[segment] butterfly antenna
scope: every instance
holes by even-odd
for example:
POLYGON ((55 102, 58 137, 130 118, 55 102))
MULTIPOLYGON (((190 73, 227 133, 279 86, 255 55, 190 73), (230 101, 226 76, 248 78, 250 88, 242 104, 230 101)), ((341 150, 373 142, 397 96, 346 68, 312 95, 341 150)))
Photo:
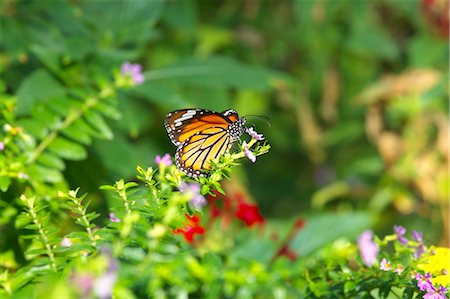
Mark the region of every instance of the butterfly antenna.
POLYGON ((257 118, 261 120, 269 126, 267 127, 271 127, 270 120, 268 117, 260 115, 247 115, 244 117, 253 117, 257 118))

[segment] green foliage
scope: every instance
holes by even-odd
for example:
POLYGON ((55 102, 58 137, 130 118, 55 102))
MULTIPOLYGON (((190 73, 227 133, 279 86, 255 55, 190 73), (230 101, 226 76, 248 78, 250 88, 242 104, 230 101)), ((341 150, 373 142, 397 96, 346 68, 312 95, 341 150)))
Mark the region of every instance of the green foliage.
POLYGON ((0 236, 0 297, 22 298, 169 298, 173 297, 238 298, 363 298, 423 297, 411 275, 432 273, 434 286, 450 284, 442 268, 449 254, 444 247, 428 247, 415 239, 402 246, 397 235, 388 232, 395 223, 424 231, 427 244, 448 243, 448 152, 448 41, 445 35, 446 1, 219 1, 72 1, 58 2, 9 0, 0 2, 0 236), (174 150, 163 129, 164 116, 170 111, 188 107, 200 107, 218 111, 233 108, 270 141, 240 143, 213 164, 211 175, 190 179, 173 165, 149 165, 155 155, 174 150), (372 266, 361 259, 360 234, 371 227, 387 237, 373 240, 381 250, 372 266), (122 71, 125 61, 138 62, 143 68, 144 83, 136 79, 136 73, 122 71), (199 208, 193 201, 194 196, 207 199, 208 207, 199 208), (270 117, 270 127, 261 127, 256 115, 270 117), (259 158, 257 164, 248 163, 246 149, 259 158), (419 259, 413 257, 418 246, 426 251, 419 259), (392 267, 381 268, 380 263, 384 257, 392 267))

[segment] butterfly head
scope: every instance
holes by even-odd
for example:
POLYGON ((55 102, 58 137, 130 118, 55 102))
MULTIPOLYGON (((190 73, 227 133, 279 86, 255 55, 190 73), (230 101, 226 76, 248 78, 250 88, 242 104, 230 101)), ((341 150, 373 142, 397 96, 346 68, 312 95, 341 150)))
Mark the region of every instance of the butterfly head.
POLYGON ((245 118, 238 118, 237 120, 230 125, 229 130, 232 142, 233 142, 239 139, 242 134, 243 134, 245 130, 245 126, 246 120, 245 118))
POLYGON ((221 113, 225 116, 232 122, 229 127, 229 131, 231 139, 231 142, 238 140, 240 136, 244 133, 246 120, 245 118, 239 118, 238 113, 234 110, 233 109, 229 109, 229 110, 224 111, 221 113))

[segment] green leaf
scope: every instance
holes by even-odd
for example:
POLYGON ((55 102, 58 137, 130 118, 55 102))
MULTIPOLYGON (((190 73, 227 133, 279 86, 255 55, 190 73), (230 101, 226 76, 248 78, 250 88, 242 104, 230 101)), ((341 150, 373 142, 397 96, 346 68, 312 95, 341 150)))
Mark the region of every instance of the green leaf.
POLYGON ((87 154, 87 153, 83 146, 80 145, 74 142, 73 142, 61 137, 59 137, 51 143, 48 147, 49 150, 55 153, 59 156, 65 159, 72 160, 80 160, 86 158, 87 154))
POLYGON ((7 176, 0 176, 0 189, 2 192, 6 192, 7 191, 9 186, 10 186, 11 181, 9 177, 7 176))
POLYGON ((101 135, 103 137, 106 139, 110 140, 113 138, 113 134, 111 130, 103 118, 100 114, 90 110, 84 114, 84 117, 90 125, 94 127, 101 135))
POLYGON ((64 179, 60 171, 56 169, 43 166, 36 164, 34 164, 29 166, 28 172, 31 178, 38 178, 42 181, 51 183, 55 183, 64 181, 64 179))
POLYGON ((247 259, 250 260, 254 260, 259 261, 264 263, 269 262, 271 258, 275 255, 276 248, 274 243, 269 239, 261 239, 254 238, 246 240, 248 241, 241 246, 240 246, 235 249, 232 254, 234 257, 247 259))
POLYGON ((65 90, 63 86, 50 75, 47 71, 42 69, 38 69, 31 74, 27 77, 22 82, 17 91, 17 95, 18 99, 17 103, 16 110, 17 115, 21 115, 28 114, 33 106, 36 102, 42 101, 62 96, 65 94, 65 90))
POLYGON ((82 119, 78 119, 75 121, 68 127, 62 131, 62 134, 71 139, 76 141, 87 145, 91 144, 92 140, 90 136, 97 136, 100 134, 96 131, 90 126, 82 119))
POLYGON ((37 162, 45 166, 47 166, 51 168, 55 168, 60 170, 64 170, 65 169, 65 165, 62 159, 56 155, 49 152, 44 152, 38 157, 37 162))
POLYGON ((42 123, 35 119, 30 118, 27 118, 23 119, 19 119, 18 124, 22 127, 29 133, 39 139, 44 139, 48 134, 48 127, 43 123, 42 123))
POLYGON ((328 214, 322 214, 310 217, 306 221, 306 225, 294 238, 291 243, 291 248, 298 254, 302 256, 308 255, 321 248, 327 244, 339 238, 345 237, 350 238, 354 238, 366 228, 370 227, 374 220, 372 214, 361 212, 354 212, 356 213, 328 214))
POLYGON ((252 89, 257 90, 271 90, 280 81, 287 83, 293 82, 292 78, 285 74, 256 66, 247 65, 229 58, 219 57, 215 57, 201 60, 199 59, 188 59, 177 63, 168 68, 145 72, 147 84, 152 84, 152 80, 176 80, 177 83, 183 83, 194 84, 198 86, 231 87, 252 89))

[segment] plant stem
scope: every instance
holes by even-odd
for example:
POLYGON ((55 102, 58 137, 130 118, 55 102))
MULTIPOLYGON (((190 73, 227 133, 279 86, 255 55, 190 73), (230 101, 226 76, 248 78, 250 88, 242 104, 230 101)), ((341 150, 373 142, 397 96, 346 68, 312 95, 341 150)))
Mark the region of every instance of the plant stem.
POLYGON ((33 220, 34 224, 38 227, 38 231, 41 237, 41 241, 42 241, 47 251, 47 254, 50 260, 50 266, 52 270, 56 272, 57 268, 54 254, 52 250, 52 247, 46 234, 42 224, 39 220, 35 209, 33 204, 29 204, 28 206, 29 210, 29 214, 33 220))

